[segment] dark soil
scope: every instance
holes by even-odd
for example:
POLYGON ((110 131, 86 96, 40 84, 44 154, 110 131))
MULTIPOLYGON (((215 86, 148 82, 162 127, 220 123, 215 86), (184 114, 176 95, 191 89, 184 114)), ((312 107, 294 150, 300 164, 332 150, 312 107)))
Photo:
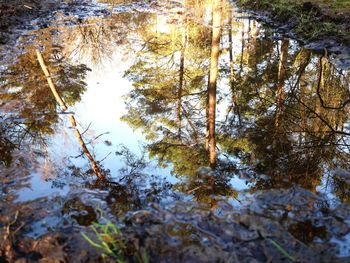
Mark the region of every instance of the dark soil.
POLYGON ((102 9, 96 10, 93 8, 97 5, 93 5, 92 1, 80 0, 16 0, 10 1, 4 0, 0 0, 0 50, 2 45, 11 45, 22 35, 28 30, 47 28, 55 13, 59 11, 68 16, 72 14, 79 14, 83 18, 89 15, 92 15, 92 12, 97 14, 106 13, 107 11, 102 9))
POLYGON ((24 29, 30 26, 33 19, 46 15, 55 10, 59 7, 61 1, 53 0, 14 0, 12 1, 0 0, 0 44, 4 44, 9 41, 9 33, 19 28, 24 29))

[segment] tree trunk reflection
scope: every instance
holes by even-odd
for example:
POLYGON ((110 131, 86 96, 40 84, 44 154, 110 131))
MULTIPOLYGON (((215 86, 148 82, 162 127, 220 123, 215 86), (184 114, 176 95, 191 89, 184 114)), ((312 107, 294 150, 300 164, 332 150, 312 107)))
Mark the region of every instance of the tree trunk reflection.
POLYGON ((282 42, 280 56, 278 71, 278 78, 277 97, 277 101, 275 117, 275 127, 277 128, 281 125, 283 125, 283 109, 282 109, 284 101, 284 86, 286 70, 286 64, 288 52, 289 42, 289 40, 283 40, 282 42))
POLYGON ((216 150, 215 131, 216 109, 216 87, 218 75, 218 63, 220 47, 221 22, 222 12, 222 0, 214 0, 213 4, 212 39, 211 51, 210 66, 209 80, 208 85, 208 109, 209 143, 209 152, 210 166, 215 168, 216 162, 216 150))

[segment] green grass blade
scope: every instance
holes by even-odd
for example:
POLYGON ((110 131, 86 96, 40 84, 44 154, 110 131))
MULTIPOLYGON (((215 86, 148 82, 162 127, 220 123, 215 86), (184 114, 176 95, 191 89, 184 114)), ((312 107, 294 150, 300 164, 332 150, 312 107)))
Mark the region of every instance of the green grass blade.
POLYGON ((269 241, 284 255, 290 260, 293 262, 295 262, 296 261, 294 257, 292 256, 281 247, 277 242, 270 238, 265 238, 269 241))
POLYGON ((103 247, 90 239, 85 233, 81 233, 85 240, 89 242, 90 244, 91 245, 97 248, 102 249, 103 249, 103 247))

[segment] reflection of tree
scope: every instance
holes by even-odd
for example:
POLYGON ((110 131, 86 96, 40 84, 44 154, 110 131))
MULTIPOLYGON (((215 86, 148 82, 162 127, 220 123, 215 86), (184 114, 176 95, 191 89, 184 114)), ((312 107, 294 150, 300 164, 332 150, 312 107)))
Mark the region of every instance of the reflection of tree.
MULTIPOLYGON (((244 102, 239 114, 245 121, 245 127, 236 126, 240 129, 238 135, 231 128, 222 126, 225 133, 221 135, 220 142, 227 151, 238 156, 245 163, 254 167, 256 188, 271 188, 290 187, 294 182, 314 192, 320 183, 325 170, 333 167, 334 158, 342 165, 348 166, 348 162, 343 160, 348 156, 346 132, 344 125, 348 117, 348 108, 345 103, 348 97, 348 91, 345 84, 347 76, 337 73, 333 66, 322 58, 318 61, 312 58, 309 51, 302 49, 296 52, 293 48, 288 45, 288 41, 282 41, 278 64, 272 59, 265 59, 271 57, 268 53, 253 60, 257 62, 254 82, 250 76, 251 71, 244 69, 250 67, 249 63, 242 65, 241 73, 235 80, 235 92, 242 95, 236 99, 244 102), (261 174, 268 174, 268 179, 258 176, 261 174), (319 100, 320 94, 325 101, 319 100), (334 109, 338 105, 345 106, 334 109), (256 80, 261 81, 256 86, 256 80), (250 90, 256 90, 248 95, 250 90), (270 111, 275 107, 275 112, 270 111), (276 87, 276 93, 272 88, 276 87), (242 93, 236 92, 241 89, 242 93)), ((229 120, 236 118, 235 113, 228 116, 229 126, 235 123, 229 120)), ((254 41, 255 45, 259 45, 259 41, 254 41)), ((263 50, 257 46, 257 50, 263 50)), ((238 58, 237 63, 242 60, 238 58)))
MULTIPOLYGON (((151 30, 142 33, 145 43, 137 61, 125 74, 133 82, 134 88, 129 95, 127 101, 128 113, 122 118, 135 128, 141 128, 150 142, 148 149, 151 157, 156 157, 161 165, 171 164, 173 173, 184 176, 189 176, 188 182, 192 182, 192 188, 199 190, 201 186, 196 184, 197 170, 209 162, 213 167, 217 161, 220 170, 221 160, 216 159, 216 146, 220 149, 221 154, 235 155, 240 158, 241 162, 252 166, 257 174, 256 187, 287 187, 296 182, 313 191, 320 182, 324 170, 320 164, 331 165, 331 156, 339 152, 339 138, 336 134, 341 134, 345 126, 334 120, 346 121, 347 109, 328 109, 322 106, 341 105, 339 101, 344 100, 347 94, 342 76, 333 70, 331 74, 323 58, 322 71, 311 57, 311 53, 305 50, 297 50, 285 39, 279 43, 270 40, 266 32, 260 32, 256 23, 250 21, 234 22, 227 15, 232 16, 232 12, 220 13, 220 2, 211 6, 213 12, 212 29, 205 31, 202 26, 181 15, 178 20, 181 27, 177 30, 170 24, 155 32, 151 30), (228 55, 228 67, 223 69, 222 77, 227 79, 232 97, 224 123, 216 120, 216 87, 219 71, 218 57, 220 52, 221 20, 229 23, 228 42, 222 41, 223 48, 227 45, 228 55), (212 32, 211 42, 204 45, 195 38, 195 27, 209 36, 212 32), (242 53, 233 55, 234 45, 241 32, 242 38, 242 53), (205 86, 203 65, 210 64, 207 89, 205 86), (269 175, 269 181, 258 178, 261 173, 269 175), (207 124, 202 121, 206 113, 208 120, 207 124), (322 95, 323 102, 318 99, 317 92, 322 95), (206 131, 209 141, 203 140, 206 131), (206 153, 206 146, 213 146, 206 153), (216 123, 220 123, 219 129, 215 129, 216 123), (336 86, 342 82, 342 89, 336 86), (330 94, 340 94, 331 98, 330 94), (205 98, 208 90, 208 102, 205 98), (216 131, 218 139, 215 143, 216 131)), ((181 187, 187 191, 192 189, 181 187)))
POLYGON ((223 197, 228 197, 237 198, 237 192, 230 186, 229 181, 231 178, 228 174, 222 171, 213 175, 211 170, 202 167, 198 169, 194 175, 188 176, 182 179, 183 180, 174 187, 179 190, 188 194, 193 194, 197 202, 209 204, 211 208, 215 207, 218 198, 223 197))
POLYGON ((286 188, 295 183, 313 191, 317 190, 316 187, 321 181, 322 171, 319 165, 324 159, 327 159, 326 153, 320 148, 310 149, 306 152, 299 148, 293 137, 285 133, 275 133, 274 119, 270 117, 258 121, 253 128, 247 131, 248 140, 250 145, 253 145, 252 152, 253 157, 249 164, 256 163, 255 170, 258 174, 258 179, 256 184, 256 188, 262 188, 266 189, 273 188, 286 188), (267 179, 259 179, 259 174, 265 174, 270 177, 267 179), (274 134, 274 136, 269 135, 274 134))
POLYGON ((211 167, 215 167, 216 163, 216 137, 215 133, 216 125, 215 126, 216 118, 216 88, 218 76, 218 63, 220 47, 221 24, 222 8, 222 0, 217 0, 219 1, 214 1, 213 6, 212 31, 212 40, 211 51, 210 66, 208 84, 208 132, 209 158, 211 167))
POLYGON ((16 148, 17 146, 16 142, 19 140, 16 138, 18 136, 18 132, 16 132, 17 126, 13 123, 15 119, 8 117, 4 116, 0 116, 0 157, 1 155, 0 161, 0 165, 9 166, 12 162, 12 153, 16 148))
POLYGON ((284 85, 286 70, 285 70, 287 58, 289 42, 288 40, 283 40, 281 46, 280 58, 279 62, 278 73, 277 96, 276 108, 275 119, 275 125, 278 129, 280 122, 282 122, 281 125, 283 125, 283 112, 282 107, 284 103, 284 85))
MULTIPOLYGON (((182 13, 178 19, 178 28, 171 24, 162 25, 159 21, 164 21, 159 18, 156 30, 149 30, 142 33, 143 39, 145 39, 144 49, 138 53, 139 58, 124 75, 132 81, 134 88, 127 97, 127 114, 122 118, 133 127, 142 129, 149 142, 148 149, 150 157, 157 158, 160 166, 171 164, 173 173, 179 176, 187 176, 194 186, 198 181, 198 169, 209 164, 209 154, 214 167, 216 160, 215 137, 216 87, 219 71, 218 56, 219 58, 222 12, 222 1, 208 5, 213 15, 211 29, 182 13), (205 146, 205 136, 207 124, 210 124, 209 145, 212 145, 210 154, 205 146), (211 111, 207 123, 203 122, 207 110, 211 111), (207 74, 209 62, 211 66, 207 84, 204 80, 207 74)), ((213 187, 211 193, 215 195, 216 191, 230 195, 228 180, 222 180, 218 178, 213 178, 213 187)), ((203 183, 203 188, 201 187, 191 193, 199 195, 206 188, 203 183)), ((197 3, 198 13, 204 14, 198 10, 207 7, 197 3)), ((190 191, 184 186, 178 186, 184 191, 190 191)))
MULTIPOLYGON (((134 88, 127 97, 127 114, 122 118, 133 127, 142 130, 149 142, 148 149, 150 156, 157 159, 160 165, 171 165, 173 173, 187 180, 180 188, 184 191, 197 190, 190 193, 209 188, 201 185, 197 170, 209 163, 213 166, 218 162, 216 169, 221 170, 223 157, 237 156, 241 163, 253 168, 255 175, 255 188, 288 187, 295 182, 314 192, 319 184, 326 168, 332 166, 331 156, 337 156, 343 165, 347 165, 342 156, 347 153, 347 143, 343 141, 347 133, 345 126, 348 111, 346 81, 348 77, 334 69, 324 56, 319 59, 303 48, 299 50, 287 40, 277 41, 271 40, 268 32, 260 29, 256 23, 250 20, 232 21, 232 10, 219 12, 221 3, 214 1, 210 7, 212 14, 208 28, 182 13, 172 18, 172 24, 162 17, 158 17, 155 29, 149 19, 149 29, 139 33, 144 41, 143 48, 138 54, 138 58, 125 74, 133 83, 134 88), (224 99, 220 94, 225 88, 221 84, 228 84, 229 103, 224 121, 217 120, 216 109, 224 99), (220 68, 218 60, 220 52, 224 67, 220 68), (237 43, 242 45, 240 53, 236 47, 237 43), (261 174, 268 174, 268 179, 262 179, 261 174), (174 20, 179 24, 179 28, 173 27, 174 20), (207 86, 204 80, 204 75, 208 75, 207 86), (219 148, 220 154, 216 158, 216 152, 219 148), (221 22, 224 29, 221 34, 221 22), (203 42, 204 38, 212 40, 203 42), (206 71, 209 63, 210 71, 206 71)), ((217 184, 221 180, 216 176, 217 184)), ((210 184, 208 179, 204 186, 210 184)))
POLYGON ((201 132, 198 120, 202 114, 197 105, 202 104, 205 93, 203 89, 205 72, 203 68, 205 61, 202 56, 207 52, 203 46, 206 36, 201 28, 194 22, 188 20, 185 16, 181 16, 181 27, 178 33, 174 25, 162 25, 158 23, 155 32, 151 30, 142 33, 145 40, 144 49, 138 53, 139 59, 125 74, 133 83, 134 89, 130 94, 128 100, 128 114, 122 118, 135 128, 143 128, 148 138, 154 140, 160 137, 162 142, 166 142, 170 144, 197 143, 201 132), (168 32, 164 30, 169 26, 168 32))
POLYGON ((184 83, 185 63, 185 56, 186 48, 188 40, 188 24, 186 16, 183 16, 182 20, 183 26, 182 25, 181 40, 180 56, 179 71, 179 84, 178 93, 177 97, 178 97, 177 113, 178 129, 178 135, 180 140, 181 140, 181 136, 182 118, 181 114, 182 108, 182 103, 183 89, 184 83))
POLYGON ((148 173, 145 168, 148 168, 149 162, 147 162, 144 153, 139 157, 133 153, 127 148, 124 146, 120 146, 116 152, 116 155, 120 157, 120 160, 123 165, 119 170, 120 178, 118 182, 104 181, 99 182, 95 187, 102 189, 108 189, 108 194, 106 197, 106 202, 114 214, 124 216, 127 212, 142 209, 147 206, 150 202, 159 202, 165 198, 169 198, 173 195, 169 191, 171 185, 157 175, 148 173))
POLYGON ((64 30, 61 37, 65 39, 66 44, 63 51, 67 55, 78 58, 84 61, 88 61, 93 64, 103 64, 104 62, 112 59, 115 51, 115 46, 119 46, 119 50, 131 51, 134 47, 132 38, 128 38, 135 32, 142 29, 142 27, 147 25, 147 14, 141 13, 123 13, 114 15, 107 19, 92 18, 80 23, 75 27, 64 30))
MULTIPOLYGON (((2 98, 8 106, 3 107, 7 113, 2 118, 11 119, 11 127, 6 127, 6 133, 2 135, 2 145, 12 146, 18 148, 23 144, 28 143, 40 145, 45 145, 45 135, 53 134, 55 130, 54 126, 59 120, 55 98, 50 90, 44 75, 37 60, 34 45, 26 45, 24 53, 19 56, 15 64, 8 67, 2 76, 5 81, 2 87, 2 98), (16 108, 16 113, 13 108, 16 108)), ((86 84, 82 81, 88 69, 85 65, 71 65, 61 52, 60 47, 56 46, 53 47, 50 38, 50 34, 46 34, 44 38, 48 42, 43 42, 46 48, 43 54, 46 60, 57 89, 67 104, 71 105, 80 100, 82 94, 85 90, 86 84)), ((6 125, 6 122, 1 122, 1 125, 6 125)))
POLYGON ((339 199, 341 202, 349 204, 350 202, 350 186, 349 182, 340 177, 336 176, 334 176, 333 181, 333 188, 336 195, 339 199))

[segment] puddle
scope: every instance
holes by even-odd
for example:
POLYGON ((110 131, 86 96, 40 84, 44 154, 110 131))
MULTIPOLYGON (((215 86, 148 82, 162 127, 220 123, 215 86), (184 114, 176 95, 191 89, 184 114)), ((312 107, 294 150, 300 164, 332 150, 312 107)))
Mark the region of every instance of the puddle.
POLYGON ((101 217, 99 211, 122 227, 126 236, 144 246, 154 261, 174 259, 190 262, 197 259, 204 262, 241 260, 248 262, 284 261, 286 256, 270 241, 275 241, 298 260, 345 260, 349 255, 349 155, 349 72, 329 62, 328 56, 303 48, 297 42, 276 34, 236 8, 231 2, 223 1, 223 10, 208 2, 152 1, 148 3, 101 1, 95 10, 104 10, 82 16, 57 12, 47 27, 27 32, 8 53, 1 54, 0 93, 0 168, 1 210, 0 225, 5 224, 20 209, 20 220, 25 223, 20 235, 36 239, 54 232, 68 233, 69 229, 79 233, 101 217), (68 108, 64 110, 58 105, 39 62, 38 50, 42 56, 57 91, 68 108), (161 250, 152 250, 160 243, 161 250))

